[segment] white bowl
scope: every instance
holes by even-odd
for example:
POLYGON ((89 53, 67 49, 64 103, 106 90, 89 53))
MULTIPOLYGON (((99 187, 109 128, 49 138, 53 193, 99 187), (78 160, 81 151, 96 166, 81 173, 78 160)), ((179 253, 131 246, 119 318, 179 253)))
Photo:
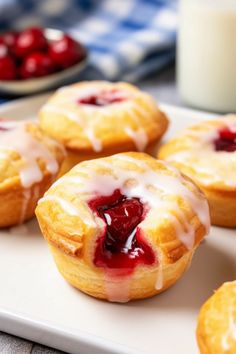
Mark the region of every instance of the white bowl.
MULTIPOLYGON (((85 52, 85 56, 83 60, 66 69, 43 77, 37 78, 17 80, 1 81, 0 79, 0 93, 15 95, 27 95, 40 92, 46 90, 54 88, 65 84, 69 82, 83 70, 87 63, 88 59, 88 53, 84 48, 85 52)), ((56 29, 46 28, 45 31, 45 37, 50 41, 54 41, 60 39, 64 34, 64 32, 56 29)))

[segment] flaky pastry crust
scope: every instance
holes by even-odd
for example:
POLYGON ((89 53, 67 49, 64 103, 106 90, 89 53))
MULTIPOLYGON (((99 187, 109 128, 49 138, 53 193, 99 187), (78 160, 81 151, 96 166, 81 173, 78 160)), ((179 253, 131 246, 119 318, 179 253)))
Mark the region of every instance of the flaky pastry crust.
POLYGON ((153 98, 149 95, 141 91, 133 85, 122 82, 113 83, 104 81, 90 81, 77 83, 67 87, 59 89, 40 110, 39 115, 41 128, 50 136, 56 139, 64 145, 68 151, 68 156, 63 167, 63 171, 67 171, 77 163, 86 160, 101 157, 108 156, 112 154, 127 151, 150 151, 153 147, 160 139, 165 132, 168 126, 168 120, 165 114, 161 112, 153 98), (125 99, 123 100, 102 106, 79 103, 79 100, 88 95, 99 94, 102 92, 114 92, 119 94, 125 99))
POLYGON ((94 254, 96 245, 99 238, 104 231, 105 222, 90 209, 88 202, 96 196, 110 195, 117 189, 122 190, 123 194, 129 197, 137 197, 150 207, 144 219, 138 226, 157 258, 153 265, 138 265, 129 279, 128 294, 128 300, 149 297, 163 291, 176 281, 190 264, 193 253, 208 230, 209 224, 208 206, 205 197, 191 181, 183 176, 174 168, 143 153, 137 153, 133 152, 114 155, 110 157, 83 162, 77 165, 68 173, 56 182, 39 202, 36 213, 42 232, 48 242, 58 268, 67 281, 77 288, 95 297, 112 301, 107 290, 111 286, 122 290, 124 286, 124 277, 113 276, 109 270, 95 266, 94 261, 94 254))
POLYGON ((55 180, 61 164, 64 158, 65 154, 63 147, 55 141, 44 136, 44 135, 36 123, 26 122, 1 121, 0 152, 0 227, 6 227, 19 224, 31 218, 34 214, 38 199, 42 196, 55 180), (46 164, 46 159, 43 154, 45 151, 50 158, 50 162, 54 162, 55 166, 55 173, 48 170, 46 164), (34 155, 34 147, 40 152, 38 156, 34 155), (37 171, 37 176, 33 176, 35 168, 37 171), (24 156, 20 153, 25 150, 27 152, 24 156), (15 141, 19 147, 19 151, 15 145, 15 141), (35 162, 38 167, 38 171, 36 166, 32 167, 35 162), (10 136, 8 133, 9 128, 10 136))
POLYGON ((218 137, 219 130, 227 128, 236 129, 236 115, 228 115, 219 119, 201 122, 185 130, 165 144, 160 149, 158 153, 158 158, 168 161, 193 180, 205 194, 209 202, 210 208, 211 220, 212 224, 229 227, 236 227, 236 152, 216 151, 214 146, 214 142, 218 137))
POLYGON ((236 285, 236 281, 224 283, 206 302, 202 307, 198 318, 197 331, 197 340, 201 354, 221 354, 223 353, 232 354, 236 353, 236 285))

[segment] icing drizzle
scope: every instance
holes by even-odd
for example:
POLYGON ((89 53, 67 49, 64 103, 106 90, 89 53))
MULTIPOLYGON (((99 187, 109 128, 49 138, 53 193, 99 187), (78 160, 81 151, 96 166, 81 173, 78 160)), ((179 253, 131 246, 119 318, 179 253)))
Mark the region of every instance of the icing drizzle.
MULTIPOLYGON (((230 188, 236 186, 236 170, 234 166, 236 166, 236 151, 230 153, 223 151, 215 151, 215 142, 218 138, 219 135, 218 130, 226 127, 232 131, 236 131, 236 118, 229 115, 222 120, 222 124, 215 125, 212 121, 201 123, 203 127, 207 128, 203 130, 194 130, 190 128, 184 131, 183 134, 179 135, 179 139, 183 137, 189 140, 188 144, 184 149, 165 157, 165 161, 174 162, 191 167, 192 170, 197 172, 197 180, 203 185, 214 185, 220 183, 222 183, 230 188)), ((192 177, 196 179, 195 175, 192 177)))
MULTIPOLYGON (((54 184, 52 188, 61 185, 74 195, 78 193, 79 197, 87 203, 96 196, 110 196, 117 188, 123 194, 129 198, 139 198, 142 203, 149 205, 150 209, 145 218, 139 225, 140 230, 150 221, 155 225, 165 219, 170 220, 180 241, 190 250, 195 246, 195 230, 185 215, 180 209, 177 199, 172 196, 179 196, 194 211, 208 233, 209 227, 209 211, 208 204, 205 198, 197 188, 191 182, 187 180, 174 168, 162 161, 157 161, 164 167, 163 172, 158 173, 150 169, 148 165, 144 162, 124 154, 118 154, 114 157, 122 162, 123 167, 103 159, 94 160, 93 162, 102 172, 95 171, 84 164, 74 168, 75 172, 77 168, 80 172, 80 176, 71 175, 63 177, 54 184), (137 166, 135 170, 124 166, 127 163, 137 166), (166 169, 170 171, 167 175, 166 169)), ((119 301, 120 292, 119 289, 120 285, 119 281, 115 282, 111 282, 110 273, 105 275, 107 293, 111 301, 119 301), (109 283, 111 283, 111 288, 109 288, 109 283), (115 290, 117 284, 117 294, 115 290)), ((163 275, 160 263, 157 272, 156 288, 159 290, 163 288, 163 275)), ((106 227, 104 221, 99 217, 91 212, 91 216, 99 229, 106 227)), ((128 294, 123 292, 120 298, 121 303, 128 298, 128 294)), ((67 214, 70 210, 61 203, 61 206, 67 214)), ((40 202, 46 201, 48 197, 46 195, 40 202)), ((161 253, 158 249, 158 257, 161 258, 161 253)), ((130 290, 125 284, 125 290, 130 290)), ((77 215, 81 214, 77 208, 77 215)), ((55 199, 55 196, 49 196, 55 199)))
POLYGON ((28 124, 29 123, 3 120, 0 123, 0 159, 9 159, 9 152, 16 152, 23 161, 19 163, 18 161, 12 160, 12 162, 16 167, 19 172, 20 180, 23 187, 22 194, 22 199, 21 212, 19 218, 19 224, 24 222, 28 209, 29 203, 32 201, 37 202, 40 192, 39 186, 37 185, 44 177, 37 160, 42 159, 48 172, 53 176, 57 173, 59 167, 57 161, 45 145, 35 138, 27 129, 28 124))
MULTIPOLYGON (((207 231, 209 230, 209 210, 207 201, 199 191, 192 192, 186 185, 194 185, 187 180, 186 181, 177 170, 162 161, 157 161, 175 174, 172 175, 162 174, 149 170, 147 164, 123 154, 118 154, 115 158, 137 165, 143 169, 143 172, 122 169, 116 165, 112 165, 104 159, 93 160, 98 167, 113 171, 113 175, 109 174, 101 174, 83 166, 77 168, 81 171, 83 170, 88 174, 77 176, 66 176, 57 181, 53 186, 57 186, 61 184, 67 188, 79 194, 81 199, 88 200, 96 195, 110 196, 116 189, 120 189, 124 195, 131 198, 134 197, 139 198, 144 203, 148 203, 156 213, 157 208, 162 218, 174 218, 177 237, 178 235, 181 239, 184 233, 186 240, 189 236, 190 240, 193 235, 193 231, 187 220, 184 220, 184 215, 180 212, 179 207, 172 198, 168 200, 167 196, 178 195, 190 205, 207 231), (162 192, 161 198, 153 189, 153 187, 162 192), (130 185, 126 182, 131 180, 135 181, 134 185, 130 185), (171 209, 175 211, 178 218, 170 213, 171 209), (64 184, 65 178, 67 182, 64 184)), ((183 242, 189 250, 191 249, 194 242, 187 240, 183 242)), ((149 216, 153 213, 150 209, 149 216)))
MULTIPOLYGON (((0 131, 0 149, 3 157, 5 153, 5 158, 7 158, 7 152, 14 151, 18 153, 23 160, 23 166, 19 170, 20 177, 21 183, 24 188, 30 188, 33 184, 41 181, 43 177, 42 172, 38 164, 38 159, 42 158, 45 162, 46 168, 52 175, 55 175, 58 171, 59 166, 56 160, 49 150, 38 140, 31 135, 27 130, 27 123, 23 122, 14 122, 14 126, 11 122, 11 128, 8 130, 0 131)), ((8 122, 4 121, 0 124, 7 127, 9 126, 8 122)))
MULTIPOLYGON (((43 106, 42 111, 46 111, 65 116, 68 119, 78 124, 83 130, 83 132, 90 142, 94 151, 99 153, 103 148, 102 139, 95 135, 96 127, 100 125, 100 117, 107 117, 108 120, 112 115, 117 116, 117 124, 119 124, 119 117, 124 110, 131 120, 132 125, 124 125, 124 132, 133 142, 138 151, 144 151, 149 141, 148 136, 144 128, 140 127, 140 116, 148 122, 150 114, 131 98, 136 95, 140 95, 140 91, 132 92, 122 89, 120 91, 126 99, 122 101, 115 103, 108 107, 104 106, 99 107, 91 105, 79 105, 79 111, 77 101, 86 96, 100 95, 101 90, 95 87, 79 89, 75 87, 74 88, 69 86, 58 90, 58 93, 62 93, 61 102, 63 104, 58 106, 51 102, 48 103, 43 106), (65 103, 69 103, 73 106, 73 110, 67 109, 65 107, 65 103), (86 114, 89 114, 91 119, 86 119, 86 114)), ((111 86, 110 91, 112 88, 111 84, 107 87, 111 86)), ((142 95, 146 95, 143 92, 142 95)))

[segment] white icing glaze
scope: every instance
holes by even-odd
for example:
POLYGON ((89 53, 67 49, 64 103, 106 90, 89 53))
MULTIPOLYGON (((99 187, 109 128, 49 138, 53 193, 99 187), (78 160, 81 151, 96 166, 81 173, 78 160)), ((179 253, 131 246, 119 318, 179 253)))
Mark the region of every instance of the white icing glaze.
MULTIPOLYGON (((32 136, 27 130, 27 123, 23 122, 13 122, 11 126, 12 129, 0 132, 0 148, 2 151, 2 156, 8 151, 16 151, 21 157, 24 161, 24 165, 20 168, 19 172, 22 186, 28 188, 37 182, 41 181, 43 177, 42 172, 38 164, 38 159, 42 158, 45 162, 47 170, 54 176, 58 171, 59 166, 56 160, 48 149, 39 141, 32 136)), ((5 127, 5 121, 0 123, 5 127)))
POLYGON ((23 189, 22 192, 23 197, 22 200, 21 214, 20 215, 19 224, 22 224, 24 222, 26 214, 28 207, 29 201, 30 203, 31 193, 31 189, 29 188, 27 189, 23 189))
MULTIPOLYGON (((140 91, 135 92, 131 92, 122 88, 113 94, 118 96, 126 98, 125 100, 117 103, 113 103, 108 107, 113 110, 115 115, 119 118, 120 110, 120 106, 122 103, 122 110, 126 111, 133 121, 136 127, 126 126, 124 128, 125 133, 132 139, 138 151, 144 151, 149 141, 146 131, 140 125, 139 115, 148 120, 150 118, 149 113, 136 102, 130 98, 140 94, 140 91)), ((96 124, 100 124, 95 122, 95 117, 89 121, 85 121, 83 118, 83 111, 92 115, 96 112, 96 115, 104 117, 105 115, 109 120, 111 114, 106 106, 100 106, 85 104, 79 105, 80 110, 78 114, 74 111, 68 110, 62 107, 58 107, 52 103, 48 103, 44 105, 42 110, 63 115, 73 121, 80 125, 83 129, 92 146, 94 151, 99 152, 102 150, 102 141, 96 137, 94 132, 96 124)), ((83 87, 83 89, 69 86, 59 89, 57 93, 62 93, 61 98, 61 103, 65 103, 70 102, 71 104, 76 103, 76 106, 78 100, 84 97, 92 95, 98 95, 102 90, 106 91, 114 88, 113 84, 106 83, 106 86, 101 87, 83 87)))
POLYGON ((104 280, 104 284, 108 300, 111 302, 127 303, 129 300, 130 280, 130 276, 124 276, 120 277, 118 276, 114 277, 114 272, 111 272, 111 275, 108 269, 106 272, 105 270, 104 280))
POLYGON ((79 114, 76 114, 76 113, 69 110, 64 109, 60 107, 59 108, 55 105, 49 103, 43 106, 43 111, 47 111, 52 113, 59 114, 64 116, 72 121, 73 121, 80 125, 83 130, 84 134, 86 135, 92 146, 94 151, 98 152, 102 150, 102 144, 101 140, 96 137, 95 135, 93 126, 87 124, 87 122, 85 125, 85 121, 81 119, 79 114))
POLYGON ((76 192, 80 197, 86 201, 98 195, 108 196, 112 194, 115 189, 120 189, 122 193, 128 197, 137 197, 144 203, 148 203, 151 207, 150 217, 155 219, 155 215, 159 215, 159 219, 163 219, 167 218, 172 221, 177 236, 189 250, 194 246, 194 229, 180 209, 176 201, 171 198, 173 195, 180 196, 192 209, 196 214, 208 233, 210 223, 209 220, 209 210, 207 201, 198 190, 192 191, 187 187, 188 183, 177 170, 162 161, 158 163, 162 164, 173 173, 172 175, 164 173, 157 173, 149 169, 147 165, 141 161, 119 153, 115 158, 137 165, 144 170, 143 172, 122 168, 112 165, 104 159, 93 160, 95 164, 106 171, 112 170, 113 174, 106 174, 98 173, 85 167, 78 167, 79 171, 83 168, 85 175, 75 176, 67 176, 56 182, 53 186, 57 186, 61 184, 75 193, 76 192), (135 182, 132 186, 126 182, 131 180, 135 182), (153 190, 153 187, 160 192, 159 194, 153 190))
MULTIPOLYGON (((107 184, 105 183, 102 192, 105 195, 110 195, 120 185, 124 185, 125 181, 134 178, 138 184, 132 188, 132 192, 128 189, 124 190, 124 194, 131 197, 135 196, 148 203, 155 209, 159 204, 163 205, 165 203, 167 207, 167 202, 159 199, 157 195, 153 193, 153 191, 148 190, 147 186, 153 186, 161 190, 167 194, 179 195, 185 199, 197 215, 200 221, 205 227, 208 233, 210 225, 209 220, 209 208, 206 199, 198 193, 197 194, 188 189, 186 185, 191 183, 186 180, 183 177, 176 169, 162 161, 160 163, 175 174, 175 176, 171 176, 166 174, 158 174, 152 171, 147 170, 148 168, 146 164, 139 160, 138 161, 126 155, 116 155, 116 158, 137 165, 143 169, 144 173, 138 173, 131 171, 122 170, 117 167, 120 180, 121 178, 120 184, 114 189, 114 183, 110 179, 110 175, 106 176, 107 184), (123 181, 122 178, 122 173, 123 175, 123 181)), ((103 166, 110 169, 110 165, 104 162, 104 160, 99 160, 99 165, 103 166)), ((189 229, 188 235, 192 235, 191 226, 185 221, 185 229, 189 229)), ((177 205, 177 208, 180 217, 181 219, 180 211, 177 205)), ((101 189, 103 187, 101 181, 99 185, 101 189)), ((113 177, 111 176, 113 181, 114 181, 113 177)), ((173 200, 172 205, 173 207, 173 200)))
POLYGON ((50 113, 54 113, 58 114, 63 115, 67 118, 81 125, 83 124, 83 122, 80 118, 80 116, 76 114, 76 113, 69 110, 64 109, 55 105, 51 103, 48 103, 44 105, 42 109, 43 111, 47 111, 50 113))
MULTIPOLYGON (((65 176, 54 184, 51 189, 56 188, 61 185, 72 194, 78 194, 79 198, 87 203, 97 195, 108 196, 113 194, 114 190, 119 189, 121 193, 129 197, 138 197, 143 203, 147 203, 151 208, 146 217, 138 226, 142 230, 145 222, 151 221, 153 225, 157 224, 165 219, 169 220, 173 226, 177 236, 182 243, 190 250, 194 247, 195 241, 195 231, 189 220, 180 208, 178 203, 173 196, 181 197, 187 205, 191 207, 198 217, 200 221, 205 227, 207 232, 209 228, 209 212, 208 205, 204 197, 196 187, 182 176, 176 169, 160 160, 158 163, 163 165, 169 172, 164 169, 158 173, 150 169, 146 163, 126 155, 119 154, 115 157, 123 163, 122 167, 117 164, 113 164, 105 159, 98 159, 93 161, 94 165, 100 168, 100 172, 90 169, 86 164, 75 167, 74 172, 77 168, 80 172, 80 176, 65 176), (130 164, 140 167, 138 171, 130 169, 130 164), (125 163, 129 163, 129 167, 125 168, 125 163), (132 185, 126 182, 133 181, 132 185)), ((105 277, 104 281, 109 301, 124 302, 129 301, 130 277, 124 277, 121 284, 112 273, 115 270, 109 270, 105 269, 105 277)), ((163 288, 163 273, 161 255, 157 255, 159 264, 155 286, 158 291, 163 288)), ((98 228, 105 226, 104 221, 97 216, 93 216, 98 228)), ((70 208, 59 201, 65 212, 71 214, 70 208)), ((45 196, 43 200, 49 199, 54 200, 55 196, 45 196)), ((131 242, 132 234, 127 242, 131 242)))
MULTIPOLYGON (((118 98, 125 98, 130 97, 133 93, 131 95, 131 92, 123 88, 116 87, 115 88, 113 83, 106 82, 105 85, 93 86, 92 87, 90 83, 87 87, 66 86, 61 88, 56 91, 61 94, 61 98, 62 102, 66 102, 70 101, 71 103, 76 102, 81 99, 91 96, 98 96, 103 92, 113 91, 112 92, 112 96, 118 98)), ((92 111, 99 109, 100 110, 104 110, 105 106, 98 106, 94 105, 85 104, 81 105, 85 110, 92 111)), ((124 102, 122 101, 117 103, 120 104, 124 102)), ((116 105, 116 101, 112 105, 116 105)))
POLYGON ((126 134, 132 139, 138 151, 144 151, 147 145, 148 141, 147 135, 144 130, 145 129, 140 128, 137 130, 135 130, 131 129, 133 128, 127 127, 125 129, 126 134))
POLYGON ((130 117, 131 117, 137 128, 135 129, 132 128, 128 126, 125 127, 125 132, 133 141, 138 151, 144 151, 149 141, 147 134, 144 128, 140 127, 140 123, 139 118, 140 115, 146 117, 148 116, 147 112, 144 111, 136 102, 132 101, 128 101, 127 104, 126 111, 128 112, 129 116, 130 117))
POLYGON ((47 195, 46 195, 38 201, 38 204, 44 203, 46 201, 51 201, 60 204, 61 207, 64 211, 66 213, 69 215, 73 216, 77 216, 79 215, 79 211, 72 203, 67 201, 63 198, 57 196, 47 195))
MULTIPOLYGON (((106 88, 103 87, 101 88, 93 86, 92 88, 91 86, 80 88, 82 87, 70 86, 65 86, 57 90, 58 93, 62 93, 63 95, 61 96, 62 100, 64 96, 65 97, 65 101, 68 101, 68 97, 71 103, 85 97, 96 95, 98 95, 101 91, 102 90, 108 90, 111 85, 110 86, 109 82, 106 88), (66 97, 65 95, 66 93, 66 97)), ((90 108, 94 108, 91 104, 90 108)))
POLYGON ((125 246, 124 244, 124 249, 131 249, 132 243, 137 231, 137 228, 135 228, 129 236, 127 240, 126 241, 125 246))
MULTIPOLYGON (((48 201, 50 201, 54 203, 58 203, 63 211, 67 214, 71 216, 80 216, 86 224, 92 227, 98 226, 97 225, 94 220, 92 212, 89 210, 77 209, 73 204, 73 203, 68 201, 61 197, 54 195, 46 195, 38 201, 38 205, 48 201)), ((62 178, 61 179, 55 182, 54 187, 57 182, 61 182, 62 178)), ((77 192, 76 190, 73 191, 77 192)))
MULTIPOLYGON (((177 215, 172 214, 168 213, 159 215, 159 217, 161 217, 170 221, 171 221, 178 239, 190 250, 193 248, 194 244, 194 240, 195 231, 192 225, 187 221, 185 216, 183 212, 179 209, 177 215)), ((171 205, 170 208, 171 210, 171 205)))
POLYGON ((95 152, 99 152, 102 151, 103 148, 101 140, 96 137, 94 133, 93 129, 86 127, 84 130, 84 132, 88 138, 92 145, 93 149, 95 152))

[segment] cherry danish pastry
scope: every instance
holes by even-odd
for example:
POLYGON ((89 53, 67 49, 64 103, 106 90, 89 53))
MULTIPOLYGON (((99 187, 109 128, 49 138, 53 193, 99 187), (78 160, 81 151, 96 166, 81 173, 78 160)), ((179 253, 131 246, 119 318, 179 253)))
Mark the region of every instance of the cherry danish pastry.
POLYGON ((36 123, 24 121, 18 121, 0 120, 0 216, 0 227, 5 227, 21 223, 33 216, 38 199, 42 197, 45 192, 55 180, 57 176, 65 154, 63 146, 50 138, 44 136, 42 132, 36 123))
POLYGON ((198 318, 197 333, 197 340, 201 354, 220 354, 224 353, 231 354, 235 354, 236 352, 236 281, 224 283, 206 302, 202 307, 198 318))
POLYGON ((59 270, 68 282, 80 290, 97 298, 121 302, 149 297, 161 292, 176 282, 191 262, 193 254, 199 243, 208 231, 209 223, 209 214, 207 201, 201 191, 188 179, 183 176, 174 168, 143 153, 134 152, 117 154, 109 157, 82 162, 76 166, 68 173, 56 182, 39 202, 36 212, 41 229, 49 245, 59 270))
POLYGON ((179 169, 185 174, 194 180, 196 184, 200 187, 206 195, 209 201, 211 218, 212 223, 216 225, 230 227, 236 227, 236 132, 236 115, 229 115, 222 118, 209 121, 204 121, 187 129, 175 138, 171 140, 160 149, 158 156, 161 159, 168 161, 179 169))
POLYGON ((64 145, 67 150, 68 154, 62 169, 62 174, 81 161, 110 155, 115 153, 129 151, 145 151, 151 152, 166 130, 168 126, 168 120, 165 114, 161 112, 153 98, 132 85, 127 83, 112 83, 104 81, 92 81, 90 82, 83 82, 59 89, 41 109, 39 115, 41 128, 50 136, 56 139, 64 145))

